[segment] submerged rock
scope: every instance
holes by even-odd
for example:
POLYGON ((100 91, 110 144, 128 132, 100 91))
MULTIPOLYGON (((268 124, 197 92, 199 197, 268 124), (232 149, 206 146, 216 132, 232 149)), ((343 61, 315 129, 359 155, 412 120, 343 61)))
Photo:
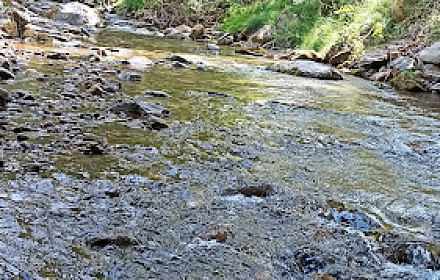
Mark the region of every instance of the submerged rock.
POLYGON ((183 56, 179 55, 173 55, 168 59, 171 60, 173 62, 177 62, 188 65, 193 63, 188 59, 183 56))
POLYGON ((139 244, 139 241, 133 237, 120 235, 121 236, 109 237, 111 236, 96 237, 90 238, 90 239, 86 241, 86 244, 93 248, 97 249, 101 249, 107 246, 111 245, 124 248, 125 247, 135 246, 135 245, 139 244))
POLYGON ((374 219, 365 213, 358 211, 346 211, 338 212, 333 210, 331 213, 331 217, 335 220, 334 221, 345 226, 347 226, 357 230, 361 231, 366 234, 373 234, 377 232, 382 226, 376 219, 374 219))
POLYGON ((226 194, 228 195, 232 195, 241 194, 247 197, 252 197, 252 196, 264 198, 270 195, 273 191, 273 187, 269 185, 246 185, 244 186, 239 186, 226 190, 226 194))
POLYGON ((322 272, 327 265, 323 258, 319 256, 311 250, 307 248, 294 248, 290 249, 286 249, 282 255, 278 257, 278 265, 280 265, 284 276, 288 276, 299 275, 300 273, 309 274, 315 272, 322 272))
POLYGON ((344 77, 336 70, 331 67, 313 61, 299 60, 295 61, 290 61, 284 62, 268 67, 269 70, 299 76, 314 78, 330 80, 340 80, 344 77))
POLYGON ((106 141, 105 140, 90 134, 85 134, 85 135, 77 137, 72 144, 74 148, 81 152, 85 155, 104 155, 108 153, 108 145, 106 141))
POLYGON ((144 91, 141 93, 150 97, 161 98, 168 98, 171 96, 165 92, 161 91, 144 91))
POLYGON ((161 118, 169 116, 169 111, 165 109, 159 104, 155 104, 147 102, 126 102, 115 106, 110 109, 110 112, 116 114, 122 114, 127 117, 135 119, 144 119, 148 124, 150 128, 154 130, 158 130, 163 129, 168 127, 164 120, 161 118))

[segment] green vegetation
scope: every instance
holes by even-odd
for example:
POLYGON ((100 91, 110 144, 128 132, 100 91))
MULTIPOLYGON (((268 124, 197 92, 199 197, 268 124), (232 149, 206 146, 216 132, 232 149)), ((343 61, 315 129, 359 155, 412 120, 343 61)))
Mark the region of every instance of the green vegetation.
POLYGON ((298 48, 320 50, 328 48, 333 44, 339 41, 344 41, 354 46, 355 49, 362 48, 365 40, 372 40, 380 42, 386 39, 386 31, 392 27, 392 22, 391 10, 394 0, 367 0, 363 1, 353 0, 326 1, 322 0, 270 0, 256 3, 250 6, 242 8, 233 8, 229 10, 224 19, 221 29, 231 33, 237 33, 249 26, 253 31, 267 24, 273 25, 275 30, 274 34, 277 45, 298 48))
MULTIPOLYGON (((418 24, 427 30, 421 34, 415 34, 414 38, 425 37, 433 39, 440 39, 440 25, 439 6, 434 0, 278 0, 166 0, 170 2, 182 3, 193 11, 202 10, 206 11, 210 8, 219 7, 223 8, 225 12, 219 29, 232 34, 241 33, 247 37, 265 25, 272 25, 275 46, 288 47, 299 49, 312 49, 318 51, 326 51, 332 46, 338 43, 350 48, 353 53, 360 54, 367 48, 372 47, 403 35, 407 35, 408 31, 418 24)), ((129 10, 136 10, 148 7, 158 7, 165 2, 158 0, 119 0, 119 4, 129 10)))
POLYGON ((273 26, 275 44, 279 46, 324 51, 329 49, 333 44, 340 43, 349 47, 355 53, 360 53, 367 48, 382 43, 406 33, 415 25, 420 24, 427 27, 429 31, 425 36, 436 39, 440 38, 440 17, 437 9, 430 8, 437 2, 430 0, 407 0, 403 1, 386 0, 264 0, 245 7, 231 7, 224 16, 220 29, 233 34, 240 32, 251 33, 268 24, 273 26))

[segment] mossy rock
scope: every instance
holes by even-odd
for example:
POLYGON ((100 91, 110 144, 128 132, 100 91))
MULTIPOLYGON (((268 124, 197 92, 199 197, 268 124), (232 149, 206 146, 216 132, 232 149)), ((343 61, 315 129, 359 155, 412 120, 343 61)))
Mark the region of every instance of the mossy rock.
POLYGON ((400 90, 411 91, 423 91, 423 84, 424 80, 420 77, 420 75, 414 72, 402 72, 390 81, 392 85, 396 88, 400 90))

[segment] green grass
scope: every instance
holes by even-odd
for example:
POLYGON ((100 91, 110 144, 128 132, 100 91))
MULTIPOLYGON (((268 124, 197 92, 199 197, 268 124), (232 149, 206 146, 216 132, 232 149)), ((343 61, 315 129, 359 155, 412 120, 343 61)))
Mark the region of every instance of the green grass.
POLYGON ((118 6, 129 11, 137 11, 147 7, 151 5, 153 1, 154 2, 157 2, 157 0, 119 0, 116 4, 116 6, 118 6))
POLYGON ((274 25, 274 35, 276 44, 281 46, 317 50, 325 50, 338 41, 343 41, 352 46, 355 51, 364 49, 364 44, 371 41, 375 43, 384 42, 387 32, 393 24, 390 11, 394 0, 341 0, 337 1, 309 0, 266 0, 244 8, 231 8, 226 15, 220 28, 228 33, 236 33, 248 27, 255 31, 267 24, 274 25))
POLYGON ((243 30, 248 27, 250 27, 251 31, 255 31, 267 24, 274 24, 281 14, 293 14, 300 15, 301 25, 308 26, 313 26, 314 21, 317 19, 320 6, 320 0, 314 0, 304 1, 296 0, 271 0, 254 3, 256 4, 245 7, 231 7, 224 17, 223 23, 219 28, 230 33, 236 33, 243 30))

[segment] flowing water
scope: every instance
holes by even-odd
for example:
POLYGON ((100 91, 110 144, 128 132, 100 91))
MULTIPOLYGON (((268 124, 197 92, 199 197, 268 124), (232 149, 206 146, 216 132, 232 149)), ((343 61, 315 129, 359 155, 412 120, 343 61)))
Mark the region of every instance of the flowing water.
MULTIPOLYGON (((192 61, 201 61, 210 67, 205 71, 155 66, 142 71, 142 82, 124 82, 121 91, 134 100, 159 102, 170 111, 171 117, 166 120, 170 128, 160 131, 153 131, 131 128, 123 123, 99 122, 84 124, 83 130, 105 139, 112 147, 123 146, 126 150, 99 157, 92 157, 73 152, 52 155, 54 168, 42 175, 63 182, 94 180, 89 186, 127 180, 155 182, 185 188, 179 197, 187 206, 164 207, 163 219, 179 229, 184 222, 174 219, 173 215, 184 215, 187 208, 214 205, 213 199, 232 185, 249 184, 264 184, 272 186, 277 193, 290 196, 305 196, 312 200, 305 206, 294 211, 312 208, 315 214, 320 206, 312 207, 314 197, 341 202, 348 208, 367 213, 381 224, 383 229, 428 236, 431 244, 436 244, 439 236, 440 220, 440 97, 436 95, 403 93, 380 89, 370 82, 347 75, 343 81, 323 81, 270 72, 264 68, 273 61, 260 58, 234 56, 227 48, 223 54, 205 53, 204 45, 115 31, 104 31, 97 37, 98 45, 129 49, 128 56, 144 55, 152 59, 166 58, 171 53, 186 54, 192 61), (147 98, 140 93, 146 90, 161 90, 171 95, 169 99, 147 98)), ((33 92, 36 98, 51 98, 48 90, 28 82, 11 85, 11 89, 24 88, 33 92)), ((255 229, 251 222, 252 217, 243 218, 243 226, 256 232, 276 226, 263 223, 255 229)), ((166 248, 177 246, 176 239, 186 239, 170 233, 164 240, 166 248)), ((55 138, 35 136, 30 139, 31 143, 47 144, 55 138)), ((30 65, 40 72, 46 72, 44 61, 33 60, 30 65)), ((196 219, 204 221, 222 219, 205 214, 198 214, 196 219)), ((96 112, 100 110, 83 106, 74 112, 96 112)), ((155 196, 154 189, 143 190, 145 197, 155 196)), ((46 266, 45 273, 57 275, 56 270, 46 266)), ((238 231, 239 224, 234 220, 229 222, 238 231)), ((274 247, 287 245, 269 243, 274 247)), ((75 253, 85 248, 75 247, 75 253)), ((24 116, 20 121, 29 122, 24 116)), ((169 196, 174 192, 167 189, 169 196)), ((108 272, 103 276, 111 278, 108 272)), ((65 190, 73 191, 73 186, 65 190)))
MULTIPOLYGON (((163 90, 171 94, 172 98, 164 102, 175 118, 181 122, 206 122, 206 130, 195 135, 185 135, 185 142, 191 139, 200 142, 215 143, 214 150, 199 148, 199 165, 204 163, 204 157, 223 157, 235 148, 257 154, 251 161, 251 172, 257 177, 265 177, 268 181, 285 186, 291 192, 302 191, 295 186, 316 188, 334 193, 345 202, 352 203, 375 215, 385 223, 393 227, 404 227, 408 230, 432 228, 439 221, 440 161, 440 96, 428 94, 409 94, 379 89, 370 82, 347 76, 344 81, 321 81, 268 72, 255 66, 270 63, 264 60, 230 56, 208 55, 202 58, 192 54, 208 64, 215 65, 223 69, 206 72, 199 72, 192 70, 151 70, 144 73, 142 83, 125 85, 125 91, 136 94, 144 90, 163 90), (211 127, 224 127, 239 129, 243 136, 242 143, 230 143, 214 133, 209 133, 211 127), (233 95, 237 100, 232 101, 200 96, 196 98, 190 92, 219 92, 233 95)), ((202 46, 185 43, 177 45, 174 40, 154 39, 145 40, 142 36, 111 31, 102 34, 98 41, 104 45, 115 45, 145 51, 187 53, 202 46)), ((170 139, 141 137, 136 134, 115 128, 102 128, 99 132, 113 143, 124 143, 126 138, 137 144, 153 145, 160 149, 169 144, 171 149, 176 149, 170 139)), ((175 157, 183 157, 191 148, 179 146, 184 150, 176 152, 175 157)))

